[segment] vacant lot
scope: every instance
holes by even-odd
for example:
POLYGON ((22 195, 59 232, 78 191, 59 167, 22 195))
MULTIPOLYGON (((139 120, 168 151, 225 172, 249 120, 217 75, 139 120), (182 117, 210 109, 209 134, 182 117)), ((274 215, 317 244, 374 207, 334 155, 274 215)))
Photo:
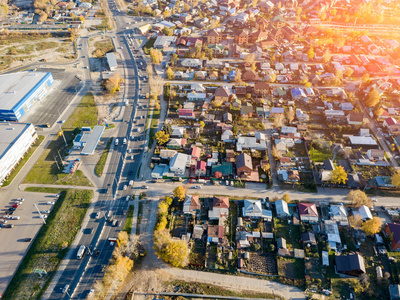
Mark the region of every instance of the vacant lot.
MULTIPOLYGON (((62 137, 56 137, 50 144, 24 179, 24 183, 51 184, 77 185, 84 186, 90 186, 92 185, 80 169, 73 174, 68 174, 62 173, 61 157, 67 150, 64 141, 62 137)), ((97 124, 97 109, 94 102, 93 94, 89 93, 83 97, 80 103, 63 126, 64 133, 67 143, 71 143, 77 133, 79 132, 80 128, 86 126, 91 127, 97 124)))
POLYGON ((91 201, 93 195, 93 191, 81 190, 67 190, 62 192, 53 209, 46 220, 47 224, 43 225, 27 254, 23 260, 5 293, 2 299, 39 299, 48 283, 51 281, 59 264, 68 251, 70 246, 78 231, 91 201), (42 277, 33 273, 33 269, 42 269, 46 270, 48 274, 42 277))
POLYGON ((112 41, 110 37, 101 37, 101 39, 100 41, 100 37, 95 37, 93 41, 93 48, 92 53, 93 57, 99 58, 104 57, 105 54, 109 52, 114 51, 114 47, 112 41))
POLYGON ((304 259, 289 258, 283 257, 278 257, 277 261, 278 265, 278 274, 287 278, 294 279, 303 279, 305 274, 305 270, 304 259))

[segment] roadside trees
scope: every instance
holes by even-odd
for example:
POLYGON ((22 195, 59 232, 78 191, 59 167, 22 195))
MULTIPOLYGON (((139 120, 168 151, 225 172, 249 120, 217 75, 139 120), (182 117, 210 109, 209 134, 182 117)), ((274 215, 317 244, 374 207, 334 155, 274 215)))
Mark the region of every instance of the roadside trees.
POLYGON ((363 205, 365 205, 369 207, 372 206, 372 201, 363 191, 359 190, 353 190, 348 193, 347 198, 351 203, 351 205, 357 208, 363 205))
POLYGON ((396 187, 397 188, 399 188, 400 186, 400 171, 397 171, 394 175, 393 174, 391 178, 392 184, 392 185, 396 187))
POLYGON ((378 217, 373 217, 373 219, 365 221, 362 226, 362 230, 367 234, 365 235, 371 236, 377 233, 381 230, 382 222, 380 218, 378 217))
POLYGON ((162 130, 157 132, 156 131, 155 138, 160 146, 161 145, 162 145, 166 143, 167 141, 168 143, 169 138, 169 134, 167 134, 163 131, 162 130))
POLYGON ((181 186, 176 187, 173 191, 173 193, 174 197, 178 198, 179 201, 183 201, 185 197, 186 193, 186 191, 184 187, 180 185, 181 186))
POLYGON ((105 81, 104 86, 108 93, 113 94, 120 88, 121 77, 119 73, 115 73, 115 74, 105 81))

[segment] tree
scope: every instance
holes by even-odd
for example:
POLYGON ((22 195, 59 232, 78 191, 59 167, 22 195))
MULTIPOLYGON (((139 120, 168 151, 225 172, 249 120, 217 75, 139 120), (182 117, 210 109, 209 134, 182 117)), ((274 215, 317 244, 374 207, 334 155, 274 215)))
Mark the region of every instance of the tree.
POLYGON ((373 219, 365 221, 362 226, 362 230, 367 234, 365 235, 371 236, 377 233, 381 230, 382 222, 380 218, 378 217, 373 217, 373 219))
POLYGON ((166 76, 168 80, 170 80, 174 79, 175 75, 175 74, 171 67, 168 67, 166 72, 166 76))
POLYGON ((162 60, 163 59, 162 52, 156 49, 152 48, 150 48, 150 59, 153 64, 157 64, 158 66, 162 60))
POLYGON ((347 77, 351 77, 354 71, 352 68, 348 67, 345 69, 344 75, 347 77))
POLYGON ((279 151, 277 149, 275 145, 272 147, 272 149, 271 153, 275 160, 278 160, 280 157, 279 151))
POLYGON ((373 88, 372 88, 367 95, 366 99, 365 100, 365 106, 366 104, 369 108, 370 107, 374 106, 378 104, 380 99, 380 95, 378 91, 373 88))
POLYGON ((181 267, 186 265, 187 261, 188 254, 189 254, 187 242, 184 240, 171 240, 163 249, 161 252, 161 257, 168 263, 175 267, 181 267))
POLYGON ((309 60, 310 60, 314 59, 315 55, 315 54, 314 50, 311 46, 307 52, 307 56, 309 60))
POLYGON ((171 59, 171 63, 173 67, 178 59, 178 55, 174 53, 173 55, 172 53, 171 59))
POLYGON ((368 73, 364 73, 366 74, 363 74, 362 79, 362 84, 368 84, 370 80, 370 77, 368 73))
POLYGON ((396 187, 397 188, 399 188, 400 186, 400 171, 398 171, 393 175, 392 175, 391 179, 392 185, 396 187))
POLYGON ((162 33, 166 35, 167 36, 172 36, 173 34, 173 30, 171 28, 165 27, 162 29, 162 33))
POLYGON ((348 193, 347 198, 351 203, 351 205, 357 208, 363 205, 365 205, 369 207, 372 206, 372 201, 363 191, 359 190, 353 190, 348 193))
POLYGON ((345 184, 347 180, 347 174, 343 167, 341 166, 336 166, 334 170, 332 172, 332 182, 336 184, 345 184))
POLYGON ((155 138, 160 146, 161 145, 162 145, 166 143, 167 142, 168 142, 170 135, 165 133, 165 132, 161 130, 161 131, 156 132, 155 137, 155 138))
POLYGON ((243 80, 242 82, 242 73, 240 69, 236 69, 235 79, 235 83, 238 84, 242 84, 243 80))
POLYGON ((361 215, 357 214, 356 215, 352 215, 348 218, 349 224, 352 228, 357 229, 361 229, 362 223, 362 219, 361 215))
POLYGON ((288 203, 290 203, 291 200, 289 195, 286 193, 284 195, 283 193, 282 200, 283 200, 288 203))
POLYGON ((204 121, 200 121, 199 124, 201 128, 204 128, 205 126, 205 122, 204 121))
POLYGON ((104 86, 107 92, 111 94, 114 94, 120 87, 121 78, 119 74, 120 73, 115 73, 115 74, 105 81, 104 86))
POLYGON ((286 110, 285 114, 287 121, 288 119, 289 124, 291 124, 294 119, 295 115, 295 111, 293 109, 289 109, 287 110, 286 110))
POLYGON ((163 130, 163 132, 164 130, 166 134, 171 135, 172 135, 173 130, 171 125, 168 121, 168 123, 164 123, 163 130))
POLYGON ((283 114, 276 114, 274 117, 274 126, 277 128, 279 128, 283 126, 284 116, 283 114))
POLYGON ((373 110, 373 113, 375 117, 378 117, 382 115, 384 111, 381 105, 379 104, 375 105, 375 106, 373 110))
POLYGON ((255 60, 255 54, 251 53, 253 54, 247 54, 245 57, 244 61, 250 63, 250 64, 254 62, 255 60))
POLYGON ((174 197, 178 198, 179 201, 183 201, 185 198, 186 191, 184 187, 180 185, 181 186, 176 187, 173 191, 173 193, 174 197))
POLYGON ((186 12, 190 10, 190 7, 188 3, 184 3, 184 9, 186 12))

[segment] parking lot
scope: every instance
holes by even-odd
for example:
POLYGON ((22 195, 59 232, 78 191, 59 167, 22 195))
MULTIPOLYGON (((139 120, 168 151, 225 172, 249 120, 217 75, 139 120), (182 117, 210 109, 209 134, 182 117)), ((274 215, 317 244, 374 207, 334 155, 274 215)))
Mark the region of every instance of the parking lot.
MULTIPOLYGON (((49 202, 55 202, 56 200, 53 194, 19 192, 17 196, 18 197, 24 198, 24 200, 11 216, 19 216, 20 220, 8 220, 5 225, 10 224, 14 225, 13 228, 1 228, 0 231, 1 238, 0 249, 0 255, 2 259, 0 263, 0 294, 3 294, 16 269, 32 241, 27 242, 25 239, 30 238, 34 238, 43 223, 34 205, 35 203, 40 211, 47 210, 51 210, 52 205, 46 204, 49 202)), ((15 202, 16 198, 11 199, 2 199, 0 208, 1 212, 1 219, 3 219, 4 215, 15 202)))

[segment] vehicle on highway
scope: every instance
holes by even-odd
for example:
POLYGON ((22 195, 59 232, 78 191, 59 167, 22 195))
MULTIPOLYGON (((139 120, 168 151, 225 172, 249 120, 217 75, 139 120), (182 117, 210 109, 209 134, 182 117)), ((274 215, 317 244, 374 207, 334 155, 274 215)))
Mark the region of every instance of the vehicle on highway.
POLYGON ((77 258, 80 259, 81 259, 84 254, 86 250, 86 246, 82 245, 81 245, 78 250, 77 254, 77 258))
POLYGON ((147 189, 150 188, 146 185, 144 185, 140 188, 145 189, 147 189))
POLYGON ((65 294, 68 290, 69 288, 69 284, 67 284, 63 287, 62 292, 63 293, 65 294))
POLYGON ((114 246, 115 241, 110 241, 110 246, 114 246))
POLYGON ((17 201, 24 202, 25 199, 23 198, 17 198, 17 201))
POLYGON ((131 158, 132 161, 134 158, 134 156, 132 154, 130 158, 131 158))
POLYGON ((118 138, 116 139, 115 140, 115 146, 118 146, 119 140, 118 142, 118 138))
POLYGON ((118 222, 116 219, 114 219, 112 225, 114 227, 116 227, 118 222))
POLYGON ((48 214, 51 212, 48 210, 42 210, 41 213, 44 214, 48 214))
POLYGON ((370 199, 374 202, 375 202, 379 201, 375 198, 372 198, 370 199))
POLYGON ((20 218, 20 216, 12 216, 11 219, 14 220, 19 220, 20 218))
POLYGON ((96 219, 99 219, 100 217, 100 211, 98 211, 95 216, 96 219))
POLYGON ((131 153, 132 151, 132 149, 128 149, 127 152, 127 153, 131 153))
POLYGON ((56 203, 53 201, 49 201, 48 200, 47 205, 53 205, 56 203))
POLYGON ((29 242, 33 239, 31 238, 25 238, 24 240, 25 242, 29 242))
POLYGON ((105 219, 110 219, 112 216, 112 212, 110 211, 108 211, 105 217, 107 218, 105 219))
POLYGON ((130 195, 126 196, 126 201, 129 201, 130 199, 130 195))
POLYGON ((198 185, 194 186, 194 189, 201 189, 203 187, 201 185, 198 185))

